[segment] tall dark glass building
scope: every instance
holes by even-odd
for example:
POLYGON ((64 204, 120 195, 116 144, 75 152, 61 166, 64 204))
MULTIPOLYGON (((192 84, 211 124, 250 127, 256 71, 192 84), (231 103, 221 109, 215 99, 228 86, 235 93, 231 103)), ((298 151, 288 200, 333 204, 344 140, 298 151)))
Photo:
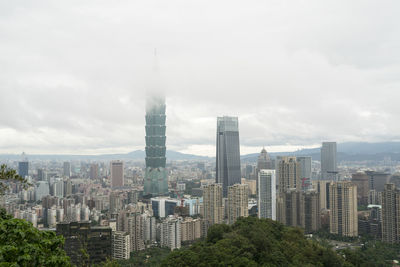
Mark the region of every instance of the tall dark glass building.
POLYGON ((24 177, 28 176, 29 168, 29 162, 27 161, 23 161, 18 163, 18 173, 21 177, 26 178, 24 177))
POLYGON ((238 123, 238 117, 229 117, 225 116, 223 117, 218 117, 217 119, 216 162, 216 183, 221 183, 223 187, 223 196, 227 197, 228 186, 241 183, 240 154, 239 136, 238 123))
POLYGON ((146 168, 144 184, 144 194, 152 194, 153 196, 160 195, 168 194, 168 187, 167 176, 165 168, 166 162, 166 117, 165 113, 166 109, 165 100, 163 97, 154 97, 148 99, 146 109, 146 124, 145 128, 146 132, 146 146, 145 150, 146 154, 146 168))

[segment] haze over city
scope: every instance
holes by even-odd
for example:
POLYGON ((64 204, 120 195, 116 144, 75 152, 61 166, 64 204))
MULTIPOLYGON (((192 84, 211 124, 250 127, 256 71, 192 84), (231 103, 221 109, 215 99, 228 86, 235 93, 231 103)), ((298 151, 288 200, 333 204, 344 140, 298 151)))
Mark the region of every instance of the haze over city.
POLYGON ((162 87, 165 91, 167 110, 167 149, 201 155, 215 156, 216 116, 230 115, 239 117, 241 153, 259 152, 263 145, 270 151, 289 151, 304 147, 318 147, 324 140, 378 142, 399 140, 399 99, 400 41, 398 9, 400 4, 396 1, 385 1, 379 4, 374 1, 310 1, 306 2, 264 1, 212 1, 174 1, 113 2, 107 1, 4 1, 0 2, 0 147, 0 153, 25 153, 82 154, 121 153, 144 148, 145 100, 146 91, 151 83, 154 48, 157 48, 162 87))

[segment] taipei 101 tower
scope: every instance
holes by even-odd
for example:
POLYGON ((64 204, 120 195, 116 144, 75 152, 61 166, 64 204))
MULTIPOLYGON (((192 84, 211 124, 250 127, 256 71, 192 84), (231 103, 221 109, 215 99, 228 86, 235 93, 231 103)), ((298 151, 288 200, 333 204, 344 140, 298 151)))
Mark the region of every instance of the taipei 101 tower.
POLYGON ((145 138, 146 146, 145 150, 146 154, 145 162, 146 164, 146 168, 144 182, 144 194, 155 196, 164 195, 168 193, 168 187, 167 174, 165 169, 166 163, 166 114, 165 116, 166 107, 164 94, 160 87, 158 65, 155 61, 152 85, 148 93, 146 104, 146 112, 145 119, 146 123, 145 130, 146 134, 145 138))

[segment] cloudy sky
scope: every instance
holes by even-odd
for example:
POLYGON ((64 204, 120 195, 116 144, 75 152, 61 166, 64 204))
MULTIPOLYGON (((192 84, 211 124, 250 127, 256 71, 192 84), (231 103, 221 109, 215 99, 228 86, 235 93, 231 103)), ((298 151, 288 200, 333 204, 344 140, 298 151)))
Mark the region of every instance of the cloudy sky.
POLYGON ((170 0, 122 1, 94 0, 42 1, 0 0, 0 153, 69 153, 80 154, 121 153, 144 148, 144 122, 146 89, 152 81, 153 50, 157 47, 162 86, 166 93, 167 111, 167 148, 189 153, 214 156, 215 152, 216 117, 223 115, 239 116, 241 153, 258 152, 264 144, 270 152, 317 146, 323 141, 389 141, 400 140, 400 32, 400 1, 353 1, 211 0, 170 0))

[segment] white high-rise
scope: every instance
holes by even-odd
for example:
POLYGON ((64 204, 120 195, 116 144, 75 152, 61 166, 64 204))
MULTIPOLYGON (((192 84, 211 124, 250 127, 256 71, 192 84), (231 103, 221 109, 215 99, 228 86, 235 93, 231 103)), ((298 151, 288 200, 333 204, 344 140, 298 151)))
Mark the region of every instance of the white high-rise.
POLYGON ((258 192, 258 218, 268 218, 276 221, 276 181, 275 170, 261 169, 258 174, 258 187, 259 185, 258 192))

